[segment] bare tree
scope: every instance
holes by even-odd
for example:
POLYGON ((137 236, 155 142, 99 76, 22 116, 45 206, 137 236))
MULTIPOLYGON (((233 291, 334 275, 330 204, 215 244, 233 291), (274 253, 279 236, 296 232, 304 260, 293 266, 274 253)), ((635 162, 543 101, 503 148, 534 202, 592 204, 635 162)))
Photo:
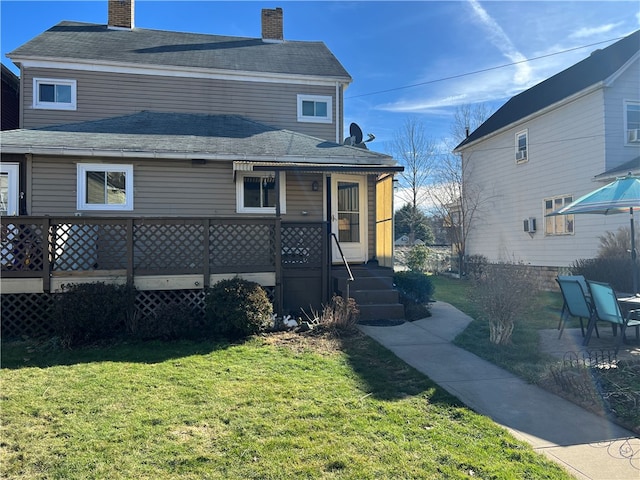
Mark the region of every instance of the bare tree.
POLYGON ((427 137, 423 124, 414 117, 409 117, 405 121, 400 130, 395 134, 392 146, 394 156, 404 167, 404 171, 398 175, 399 185, 398 197, 406 204, 410 205, 412 216, 414 220, 410 220, 410 231, 409 236, 411 242, 415 241, 416 225, 421 222, 424 216, 420 210, 429 200, 428 187, 432 181, 433 168, 435 151, 435 142, 427 137))
MULTIPOLYGON (((433 173, 434 182, 429 190, 434 210, 445 220, 445 224, 449 230, 451 243, 458 258, 459 273, 465 272, 464 261, 468 236, 471 231, 473 222, 483 204, 489 200, 468 176, 468 159, 463 159, 461 155, 451 153, 442 155, 433 173)), ((488 107, 484 104, 458 106, 456 110, 451 128, 451 138, 444 142, 450 152, 489 116, 488 107)))

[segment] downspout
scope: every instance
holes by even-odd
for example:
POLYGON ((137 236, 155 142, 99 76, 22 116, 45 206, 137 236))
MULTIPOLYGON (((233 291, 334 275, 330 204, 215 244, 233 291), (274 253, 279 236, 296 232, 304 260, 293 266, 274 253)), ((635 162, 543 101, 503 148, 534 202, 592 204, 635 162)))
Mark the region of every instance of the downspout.
POLYGON ((341 106, 340 101, 340 83, 336 81, 336 138, 336 143, 341 144, 340 125, 341 120, 340 109, 341 106))

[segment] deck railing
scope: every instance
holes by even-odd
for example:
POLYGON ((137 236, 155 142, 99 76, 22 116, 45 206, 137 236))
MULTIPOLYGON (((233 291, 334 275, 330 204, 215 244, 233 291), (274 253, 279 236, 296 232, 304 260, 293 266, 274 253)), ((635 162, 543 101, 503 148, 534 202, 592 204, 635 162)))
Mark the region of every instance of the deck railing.
POLYGON ((50 291, 50 277, 58 275, 85 275, 89 274, 123 276, 132 283, 134 276, 161 275, 203 274, 205 284, 213 273, 274 272, 279 279, 283 268, 322 268, 327 262, 326 232, 328 228, 326 222, 284 222, 276 218, 155 218, 49 217, 3 217, 1 226, 0 263, 3 278, 42 278, 44 292, 50 291))

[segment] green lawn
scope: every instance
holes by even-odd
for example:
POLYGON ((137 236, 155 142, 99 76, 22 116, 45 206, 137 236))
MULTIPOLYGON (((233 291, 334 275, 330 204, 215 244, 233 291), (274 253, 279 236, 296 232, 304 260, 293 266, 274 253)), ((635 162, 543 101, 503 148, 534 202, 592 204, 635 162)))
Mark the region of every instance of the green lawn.
POLYGON ((277 479, 301 478, 390 479, 488 479, 570 479, 560 467, 537 454, 527 445, 516 440, 490 420, 472 412, 426 378, 365 336, 355 335, 343 340, 340 349, 292 348, 260 336, 242 344, 215 344, 208 342, 130 343, 73 350, 31 346, 22 342, 2 345, 0 477, 10 479, 158 479, 162 478, 277 479))
MULTIPOLYGON (((537 295, 532 295, 530 308, 516 323, 512 339, 512 345, 498 347, 489 341, 489 323, 478 320, 478 311, 470 299, 471 286, 469 281, 440 276, 431 276, 435 289, 434 298, 451 304, 475 319, 453 342, 466 349, 531 381, 535 381, 548 370, 548 366, 558 360, 539 351, 538 330, 557 327, 562 306, 562 298, 560 292, 541 292, 537 295)), ((571 319, 566 328, 578 326, 577 319, 571 319)))

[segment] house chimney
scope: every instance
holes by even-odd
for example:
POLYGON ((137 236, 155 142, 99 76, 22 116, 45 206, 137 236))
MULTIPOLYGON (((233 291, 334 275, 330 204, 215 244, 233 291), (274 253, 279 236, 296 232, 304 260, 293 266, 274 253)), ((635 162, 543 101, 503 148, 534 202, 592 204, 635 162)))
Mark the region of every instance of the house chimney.
POLYGON ((108 28, 119 29, 134 29, 134 0, 108 0, 108 28))
POLYGON ((283 41, 283 9, 279 7, 274 9, 262 9, 262 39, 268 41, 283 41))

